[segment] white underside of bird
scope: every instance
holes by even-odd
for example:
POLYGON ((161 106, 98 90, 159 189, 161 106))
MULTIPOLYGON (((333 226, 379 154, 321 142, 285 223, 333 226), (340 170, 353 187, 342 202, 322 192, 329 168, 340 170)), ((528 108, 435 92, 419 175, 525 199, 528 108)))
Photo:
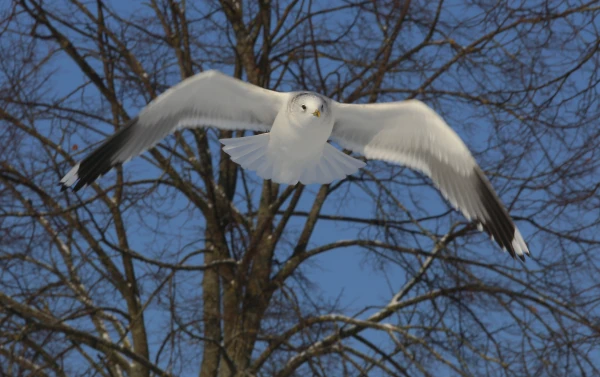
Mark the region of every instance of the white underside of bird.
POLYGON ((224 146, 223 150, 230 155, 231 159, 246 169, 254 171, 263 179, 270 179, 275 182, 292 185, 300 182, 304 184, 327 184, 352 174, 365 165, 365 163, 346 154, 327 143, 333 127, 333 120, 315 123, 307 122, 298 117, 287 117, 285 109, 281 109, 278 114, 269 133, 259 135, 219 140, 224 146))

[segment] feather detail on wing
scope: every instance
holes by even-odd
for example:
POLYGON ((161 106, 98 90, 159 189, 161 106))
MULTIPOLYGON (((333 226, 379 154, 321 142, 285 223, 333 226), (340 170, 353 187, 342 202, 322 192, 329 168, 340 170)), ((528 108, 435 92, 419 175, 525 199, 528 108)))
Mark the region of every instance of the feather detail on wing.
POLYGON ((526 243, 486 177, 459 136, 448 126, 444 120, 425 104, 416 100, 379 104, 356 105, 335 103, 335 123, 331 138, 343 147, 363 154, 368 158, 402 164, 422 172, 431 178, 435 185, 449 202, 469 219, 478 223, 505 251, 524 260, 524 255, 529 253, 526 243))
POLYGON ((223 129, 245 129, 259 131, 269 131, 277 114, 286 102, 289 95, 261 88, 214 71, 207 71, 189 78, 166 91, 151 102, 140 112, 138 116, 109 138, 83 160, 72 168, 61 180, 62 190, 72 186, 75 191, 90 184, 117 164, 125 162, 149 149, 177 129, 183 127, 212 126, 223 129))

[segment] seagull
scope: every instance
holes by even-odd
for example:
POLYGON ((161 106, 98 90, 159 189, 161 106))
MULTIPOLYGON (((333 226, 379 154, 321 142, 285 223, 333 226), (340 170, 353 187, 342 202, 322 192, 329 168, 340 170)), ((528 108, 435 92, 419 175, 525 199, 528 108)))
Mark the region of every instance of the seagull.
POLYGON ((340 146, 371 159, 404 165, 428 176, 446 199, 469 220, 475 222, 480 231, 485 230, 502 249, 523 260, 530 254, 525 241, 487 178, 462 140, 434 110, 418 100, 370 104, 344 104, 313 92, 278 92, 259 87, 212 70, 194 75, 162 93, 141 110, 139 114, 71 169, 60 181, 63 191, 69 187, 76 191, 90 184, 113 168, 144 152, 177 129, 202 125, 209 125, 225 130, 245 129, 264 133, 256 135, 220 140, 231 160, 246 169, 254 171, 259 177, 283 184, 327 184, 357 172, 366 163, 341 151, 327 141, 332 140, 340 146))

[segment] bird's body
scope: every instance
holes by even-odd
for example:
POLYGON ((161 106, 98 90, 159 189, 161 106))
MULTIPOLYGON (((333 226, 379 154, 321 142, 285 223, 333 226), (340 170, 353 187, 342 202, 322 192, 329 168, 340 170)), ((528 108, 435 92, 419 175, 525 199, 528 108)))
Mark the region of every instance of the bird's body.
POLYGON ((293 185, 299 182, 304 184, 321 183, 329 183, 337 179, 341 179, 364 166, 364 162, 353 158, 332 147, 327 142, 331 135, 334 124, 334 118, 329 105, 330 100, 315 93, 302 92, 300 93, 291 93, 283 108, 279 110, 269 133, 239 138, 219 140, 225 145, 224 151, 228 153, 233 161, 247 169, 256 171, 259 176, 280 183, 293 185))
MULTIPOLYGON (((292 111, 290 116, 286 118, 286 109, 282 109, 278 115, 269 134, 268 155, 275 161, 280 160, 280 168, 275 170, 273 180, 283 183, 294 184, 299 181, 302 170, 317 164, 333 128, 333 121, 332 117, 298 116, 292 111)), ((308 103, 303 106, 315 111, 320 107, 316 95, 307 93, 304 96, 308 103)))
POLYGON ((368 158, 403 164, 420 171, 429 176, 445 197, 469 219, 473 219, 497 241, 503 249, 522 259, 530 251, 489 182, 460 138, 431 108, 417 100, 379 104, 343 104, 316 93, 306 92, 281 93, 257 87, 213 71, 206 71, 185 80, 159 96, 142 110, 139 115, 68 172, 61 180, 62 188, 72 187, 76 191, 95 180, 117 164, 125 162, 148 149, 178 128, 210 125, 223 129, 245 129, 270 132, 257 135, 221 140, 232 160, 263 178, 286 184, 330 183, 354 173, 366 164, 362 161, 354 158, 337 149, 327 142, 330 138, 343 147, 362 154, 368 158))
MULTIPOLYGON (((299 116, 290 109, 290 104, 283 105, 289 109, 281 109, 270 131, 271 144, 285 151, 298 158, 307 158, 312 154, 321 152, 325 144, 331 135, 334 119, 330 116, 320 116, 316 117, 313 113, 320 109, 322 100, 317 94, 305 92, 297 100, 302 102, 313 117, 299 116), (288 112, 291 116, 285 116, 288 112), (306 101, 302 101, 303 97, 306 101)), ((290 97, 292 98, 301 93, 293 93, 290 97)))

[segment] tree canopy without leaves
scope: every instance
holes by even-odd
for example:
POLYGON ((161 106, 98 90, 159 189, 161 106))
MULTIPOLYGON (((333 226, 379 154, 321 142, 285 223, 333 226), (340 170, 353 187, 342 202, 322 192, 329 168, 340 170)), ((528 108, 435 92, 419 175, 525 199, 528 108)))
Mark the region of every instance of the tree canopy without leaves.
POLYGON ((600 376, 600 290, 598 285, 600 241, 600 96, 600 1, 386 1, 150 0, 143 2, 88 0, 15 0, 2 3, 0 22, 0 375, 19 376, 405 376, 600 376), (371 161, 357 174, 325 186, 278 185, 238 168, 220 149, 217 138, 245 135, 243 131, 221 132, 209 127, 178 131, 146 153, 77 193, 60 191, 59 179, 97 144, 132 119, 148 102, 180 80, 207 69, 215 69, 273 90, 312 90, 349 104, 418 98, 434 108, 465 140, 513 216, 533 254, 525 264, 513 260, 446 203, 424 175, 389 163, 371 161), (335 289, 332 261, 355 274, 350 278, 371 290, 368 298, 335 289))

